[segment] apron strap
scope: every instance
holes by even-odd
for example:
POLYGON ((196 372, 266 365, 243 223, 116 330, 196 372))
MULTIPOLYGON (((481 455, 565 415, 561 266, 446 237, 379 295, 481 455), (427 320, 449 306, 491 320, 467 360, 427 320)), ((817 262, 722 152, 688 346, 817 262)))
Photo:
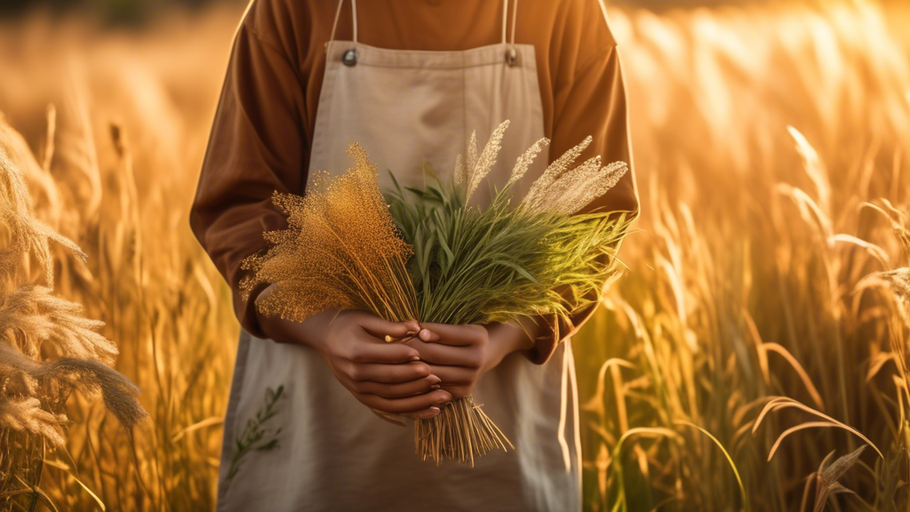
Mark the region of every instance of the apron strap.
MULTIPOLYGON (((507 38, 507 28, 509 0, 503 0, 503 6, 502 29, 502 44, 506 45, 508 41, 507 38)), ((326 52, 330 42, 334 39, 344 0, 339 0, 329 40, 325 44, 326 52)), ((515 35, 517 16, 517 10, 518 0, 514 0, 512 12, 511 38, 511 46, 515 46, 515 35)), ((357 17, 356 0, 351 0, 352 8, 353 32, 353 41, 356 46, 357 40, 357 17)), ((513 63, 514 61, 514 50, 510 50, 510 52, 507 56, 508 61, 510 56, 513 63)))
MULTIPOLYGON (((332 28, 331 34, 329 40, 324 44, 327 52, 329 42, 334 40, 337 26, 344 1, 345 0, 339 0, 332 28)), ((357 17, 356 0, 351 0, 352 6, 353 32, 353 42, 357 44, 357 17)))
POLYGON ((507 40, 506 38, 507 30, 508 5, 508 0, 504 0, 503 3, 502 29, 502 44, 506 44, 507 40))
MULTIPOLYGON (((507 26, 508 10, 509 0, 504 0, 503 5, 502 37, 502 44, 507 44, 507 26)), ((514 0, 512 16, 511 37, 511 45, 515 46, 515 29, 517 16, 517 8, 518 0, 514 0)))
POLYGON ((517 17, 517 12, 518 0, 514 0, 512 17, 511 36, 511 43, 514 47, 515 43, 515 33, 517 17))
MULTIPOLYGON (((515 48, 515 31, 517 16, 517 10, 518 0, 514 0, 512 16, 511 39, 511 43, 505 53, 505 61, 510 68, 515 65, 517 58, 517 51, 515 48)), ((507 46, 506 32, 508 13, 508 8, 509 0, 504 0, 503 5, 502 45, 507 46)))

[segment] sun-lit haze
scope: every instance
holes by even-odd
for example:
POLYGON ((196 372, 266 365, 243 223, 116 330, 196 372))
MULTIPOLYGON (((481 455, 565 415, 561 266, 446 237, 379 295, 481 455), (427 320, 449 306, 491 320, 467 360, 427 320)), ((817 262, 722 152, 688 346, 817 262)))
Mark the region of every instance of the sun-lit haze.
MULTIPOLYGON (((888 219, 907 229, 910 199, 910 48, 910 5, 867 1, 785 2, 700 6, 687 2, 653 11, 629 0, 606 8, 623 63, 642 213, 620 254, 628 269, 611 289, 600 310, 573 340, 582 406, 585 502, 588 510, 809 510, 826 502, 831 510, 862 510, 859 498, 878 511, 906 501, 910 446, 908 358, 907 283, 897 274, 871 275, 910 266, 910 247, 888 219), (862 452, 831 470, 832 462, 864 446, 862 452), (838 484, 858 495, 836 494, 838 484)), ((76 394, 69 398, 66 449, 47 453, 39 487, 60 510, 90 510, 102 501, 109 510, 213 510, 222 431, 238 331, 226 285, 190 232, 188 216, 234 32, 244 5, 231 2, 162 9, 153 16, 122 13, 111 9, 28 11, 0 20, 0 142, 21 163, 38 218, 82 247, 89 258, 84 265, 63 248, 55 248, 57 293, 85 306, 85 317, 106 322, 101 332, 120 347, 115 367, 138 385, 149 419, 136 426, 133 439, 98 402, 76 394)), ((5 454, 0 453, 0 503, 22 484, 4 479, 5 454)))

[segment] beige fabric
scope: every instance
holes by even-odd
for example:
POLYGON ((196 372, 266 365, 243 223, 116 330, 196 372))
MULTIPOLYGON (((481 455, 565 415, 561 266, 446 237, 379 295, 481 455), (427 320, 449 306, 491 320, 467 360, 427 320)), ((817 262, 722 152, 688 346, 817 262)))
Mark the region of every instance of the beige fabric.
MULTIPOLYGON (((358 141, 378 166, 380 187, 390 187, 392 183, 387 170, 392 168, 402 186, 422 183, 422 165, 425 158, 440 172, 452 172, 457 153, 462 153, 472 130, 476 130, 480 149, 500 122, 509 118, 510 125, 497 163, 491 175, 491 184, 504 185, 517 158, 530 146, 544 135, 541 103, 533 45, 510 45, 505 38, 506 26, 503 22, 503 43, 462 51, 413 51, 384 49, 357 43, 330 41, 328 67, 323 83, 317 115, 308 176, 311 181, 317 170, 342 171, 350 165, 346 150, 350 141, 358 141), (341 54, 356 45, 357 63, 352 68, 341 64, 341 54), (522 61, 509 68, 505 62, 505 53, 514 46, 522 61)), ((549 159, 545 150, 537 159, 529 175, 539 175, 549 159)), ((478 202, 489 200, 489 188, 478 191, 478 202)), ((525 193, 530 180, 523 180, 516 188, 516 193, 525 193)))
MULTIPOLYGON (((559 345, 546 364, 537 365, 516 352, 482 378, 474 396, 517 447, 516 452, 490 454, 477 460, 475 469, 449 462, 438 468, 415 457, 413 430, 385 423, 361 404, 337 381, 313 349, 279 344, 242 332, 226 421, 219 490, 219 510, 320 511, 476 511, 569 511, 581 509, 580 455, 577 400, 570 339, 559 345), (226 477, 237 438, 263 404, 267 387, 285 386, 285 396, 267 427, 280 430, 278 450, 247 453, 237 474, 229 482, 226 477)), ((360 142, 381 171, 381 183, 388 183, 387 168, 403 183, 420 183, 423 158, 444 173, 451 173, 457 151, 461 153, 472 129, 482 144, 503 119, 512 121, 490 182, 501 185, 520 153, 545 134, 533 45, 515 44, 507 38, 504 20, 502 43, 460 51, 417 51, 384 49, 366 45, 353 41, 330 41, 310 158, 309 177, 317 170, 341 173, 351 164, 345 153, 350 140, 360 142), (341 63, 345 51, 356 50, 356 66, 341 63), (505 54, 513 48, 518 56, 513 67, 506 64, 505 54)), ((523 192, 549 161, 545 151, 518 190, 523 192)), ((354 17, 355 26, 370 22, 354 17)))

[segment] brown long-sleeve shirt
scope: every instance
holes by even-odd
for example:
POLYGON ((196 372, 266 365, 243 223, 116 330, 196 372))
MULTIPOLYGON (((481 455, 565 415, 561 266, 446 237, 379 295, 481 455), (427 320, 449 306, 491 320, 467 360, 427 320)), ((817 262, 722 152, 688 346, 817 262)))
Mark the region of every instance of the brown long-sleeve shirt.
MULTIPOLYGON (((237 30, 190 217, 192 230, 233 290, 235 312, 242 326, 252 334, 262 336, 253 307, 255 294, 246 302, 240 298, 241 260, 266 246, 261 232, 286 227, 284 217, 270 205, 273 191, 303 194, 325 63, 324 43, 329 40, 338 0, 253 0, 237 30)), ((550 138, 550 162, 591 134, 594 141, 581 158, 601 155, 604 163, 620 160, 629 163, 630 171, 616 186, 587 209, 639 210, 631 154, 625 89, 619 52, 599 0, 518 0, 515 43, 535 45, 546 137, 550 138)), ((435 50, 462 50, 501 42, 502 2, 489 0, 362 0, 358 4, 358 40, 367 45, 396 49, 435 50)), ((559 342, 576 331, 595 309, 590 307, 569 320, 546 319, 547 330, 538 339, 531 359, 540 364, 546 361, 559 342)), ((336 40, 352 39, 351 1, 344 5, 335 35, 336 40)))

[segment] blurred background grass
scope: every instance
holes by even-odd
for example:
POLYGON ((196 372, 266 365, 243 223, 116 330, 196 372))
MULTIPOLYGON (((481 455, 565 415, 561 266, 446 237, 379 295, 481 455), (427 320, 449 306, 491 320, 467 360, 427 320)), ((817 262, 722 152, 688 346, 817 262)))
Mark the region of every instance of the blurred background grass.
MULTIPOLYGON (((49 12, 61 16, 78 12, 84 13, 110 24, 142 24, 151 22, 158 15, 166 10, 176 8, 184 8, 188 10, 200 10, 213 4, 216 0, 5 0, 0 6, 0 16, 13 18, 32 14, 39 10, 49 12)), ((240 4, 241 0, 218 0, 217 4, 240 4)))
MULTIPOLYGON (((175 7, 185 7, 191 9, 199 9, 217 3, 222 5, 232 3, 236 4, 245 3, 241 0, 6 0, 0 6, 0 16, 17 16, 39 10, 46 10, 59 13, 71 13, 75 11, 86 11, 97 17, 117 23, 131 23, 147 21, 164 10, 175 7)), ((717 5, 728 3, 740 3, 757 0, 699 0, 677 0, 669 3, 661 0, 624 0, 616 5, 656 8, 674 6, 692 6, 717 5)))
MULTIPOLYGON (((910 264, 887 218, 863 203, 892 204, 907 212, 910 171, 910 8, 903 2, 841 1, 781 2, 636 2, 608 3, 609 20, 620 45, 629 96, 634 155, 642 197, 641 231, 627 241, 622 254, 630 269, 574 341, 584 418, 585 500, 588 510, 902 510, 907 508, 907 327, 891 294, 865 286, 864 276, 910 264), (800 401, 807 409, 772 409, 758 422, 762 409, 780 395, 800 401), (875 445, 830 471, 831 462, 867 444, 857 433, 875 445), (770 462, 769 454, 781 434, 802 427, 783 440, 770 462)), ((189 232, 187 215, 242 2, 147 1, 3 3, 0 27, 0 108, 9 126, 0 141, 22 157, 39 217, 87 250, 87 267, 58 253, 58 291, 107 323, 105 333, 121 347, 117 368, 139 384, 152 419, 130 437, 95 404, 72 397, 67 451, 49 454, 40 483, 62 510, 90 510, 98 506, 89 489, 112 510, 205 510, 213 507, 221 431, 237 335, 225 286, 189 232)))

